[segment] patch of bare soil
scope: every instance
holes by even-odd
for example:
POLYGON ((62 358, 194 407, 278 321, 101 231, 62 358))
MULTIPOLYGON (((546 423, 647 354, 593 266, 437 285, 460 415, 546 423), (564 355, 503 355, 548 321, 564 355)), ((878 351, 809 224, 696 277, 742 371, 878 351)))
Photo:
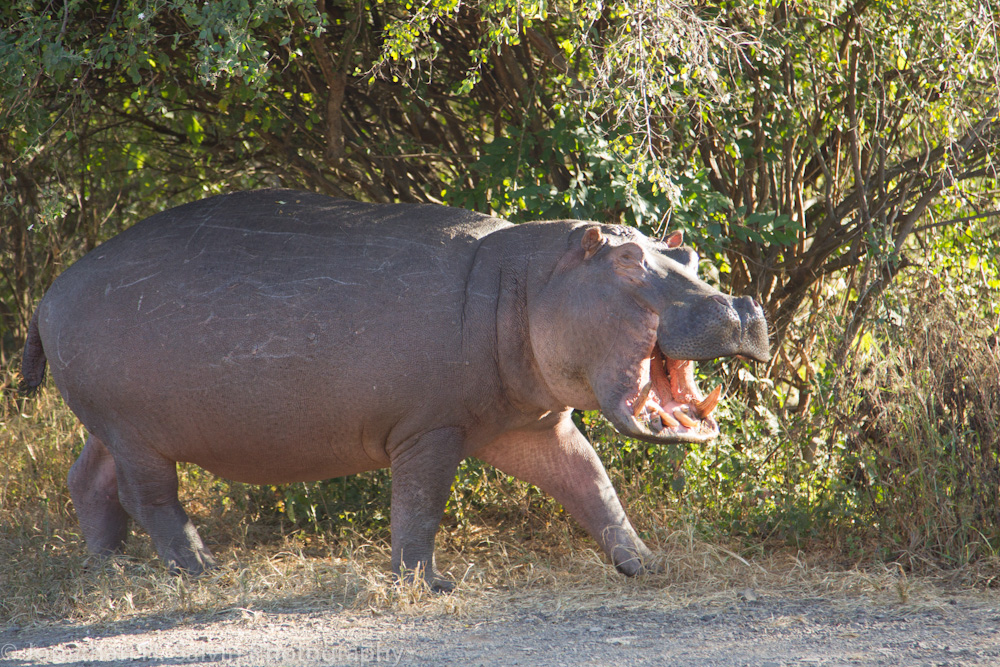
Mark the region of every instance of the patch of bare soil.
MULTIPOLYGON (((443 604, 440 600, 393 611, 279 607, 265 611, 232 608, 212 614, 182 616, 154 615, 95 625, 60 624, 0 630, 0 664, 20 667, 31 665, 88 665, 92 667, 188 665, 223 666, 305 665, 527 665, 543 667, 562 665, 706 665, 715 667, 805 665, 1000 666, 1000 601, 995 594, 970 592, 936 595, 917 601, 891 603, 863 596, 809 597, 759 593, 750 588, 680 600, 648 591, 630 591, 625 595, 575 597, 543 586, 530 591, 482 596, 466 604, 443 604)), ((462 590, 446 597, 462 597, 462 590)))

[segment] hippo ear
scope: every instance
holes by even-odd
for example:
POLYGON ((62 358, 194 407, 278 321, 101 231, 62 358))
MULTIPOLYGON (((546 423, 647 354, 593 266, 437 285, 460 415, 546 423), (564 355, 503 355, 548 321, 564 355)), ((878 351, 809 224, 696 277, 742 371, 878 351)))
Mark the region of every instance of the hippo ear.
POLYGON ((629 242, 613 248, 611 256, 615 272, 623 278, 635 284, 641 284, 645 278, 646 270, 643 250, 639 245, 629 242))
POLYGON ((676 230, 668 235, 664 241, 668 248, 675 248, 681 246, 683 243, 683 230, 676 230))
POLYGON ((583 249, 585 253, 585 259, 589 259, 604 245, 605 240, 601 232, 600 227, 588 227, 583 236, 581 243, 583 249))

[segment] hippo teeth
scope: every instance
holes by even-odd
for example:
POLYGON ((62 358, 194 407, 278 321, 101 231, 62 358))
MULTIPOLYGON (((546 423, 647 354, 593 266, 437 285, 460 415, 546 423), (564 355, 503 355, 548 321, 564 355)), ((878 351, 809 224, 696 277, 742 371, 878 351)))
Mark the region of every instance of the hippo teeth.
POLYGON ((678 407, 673 410, 673 413, 677 420, 687 428, 696 428, 699 424, 699 422, 689 416, 684 408, 678 407))
POLYGON ((654 347, 637 374, 640 386, 633 397, 626 400, 626 409, 650 431, 664 438, 676 438, 682 440, 703 441, 718 434, 718 427, 711 417, 721 398, 722 390, 721 384, 704 396, 697 386, 693 371, 694 361, 674 359, 665 355, 658 347, 654 347))
POLYGON ((710 416, 710 415, 717 405, 720 398, 722 389, 721 385, 717 385, 707 397, 700 401, 693 404, 695 412, 700 419, 704 419, 710 416))
POLYGON ((673 416, 664 410, 660 405, 654 401, 649 403, 649 405, 660 418, 661 422, 665 427, 672 428, 677 428, 682 424, 673 416))
POLYGON ((652 382, 647 382, 644 387, 641 388, 638 396, 635 401, 633 408, 633 416, 638 417, 646 406, 648 396, 652 387, 652 382))

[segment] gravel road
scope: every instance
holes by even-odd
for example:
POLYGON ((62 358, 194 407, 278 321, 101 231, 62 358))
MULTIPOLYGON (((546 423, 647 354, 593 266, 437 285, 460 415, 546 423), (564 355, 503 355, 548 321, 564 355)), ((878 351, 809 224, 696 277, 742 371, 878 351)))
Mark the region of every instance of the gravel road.
POLYGON ((162 615, 97 626, 62 624, 0 630, 0 664, 15 667, 31 665, 87 665, 91 667, 192 665, 225 666, 304 665, 518 665, 546 667, 561 665, 675 665, 724 667, 833 666, 840 665, 961 666, 1000 665, 1000 598, 983 594, 946 596, 918 604, 876 604, 864 598, 801 598, 761 595, 749 589, 676 604, 649 597, 591 600, 576 606, 564 596, 539 592, 478 603, 458 614, 438 611, 258 611, 230 609, 212 615, 176 617, 162 615))

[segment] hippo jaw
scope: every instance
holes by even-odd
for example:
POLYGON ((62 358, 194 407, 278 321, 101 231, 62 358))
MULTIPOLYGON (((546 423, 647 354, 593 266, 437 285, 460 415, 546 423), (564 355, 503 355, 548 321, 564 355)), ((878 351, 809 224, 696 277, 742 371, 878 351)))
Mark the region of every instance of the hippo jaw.
MULTIPOLYGON (((627 363, 624 381, 617 383, 618 389, 606 414, 619 431, 629 436, 656 443, 707 442, 719 436, 720 426, 712 416, 722 394, 722 386, 717 386, 706 395, 699 387, 694 375, 695 361, 735 355, 765 363, 770 357, 766 323, 761 307, 751 298, 728 299, 712 296, 705 301, 717 315, 721 312, 727 325, 716 328, 720 341, 715 345, 705 346, 703 337, 684 336, 662 319, 656 331, 651 331, 647 346, 633 358, 640 361, 627 363)), ((692 313, 687 313, 681 320, 695 319, 692 313)))
POLYGON ((655 343, 640 364, 629 383, 630 390, 619 398, 608 417, 620 432, 626 435, 649 441, 664 443, 689 442, 706 442, 718 437, 720 431, 718 423, 711 415, 719 401, 722 387, 718 386, 706 396, 699 388, 694 377, 694 361, 668 358, 655 343))

